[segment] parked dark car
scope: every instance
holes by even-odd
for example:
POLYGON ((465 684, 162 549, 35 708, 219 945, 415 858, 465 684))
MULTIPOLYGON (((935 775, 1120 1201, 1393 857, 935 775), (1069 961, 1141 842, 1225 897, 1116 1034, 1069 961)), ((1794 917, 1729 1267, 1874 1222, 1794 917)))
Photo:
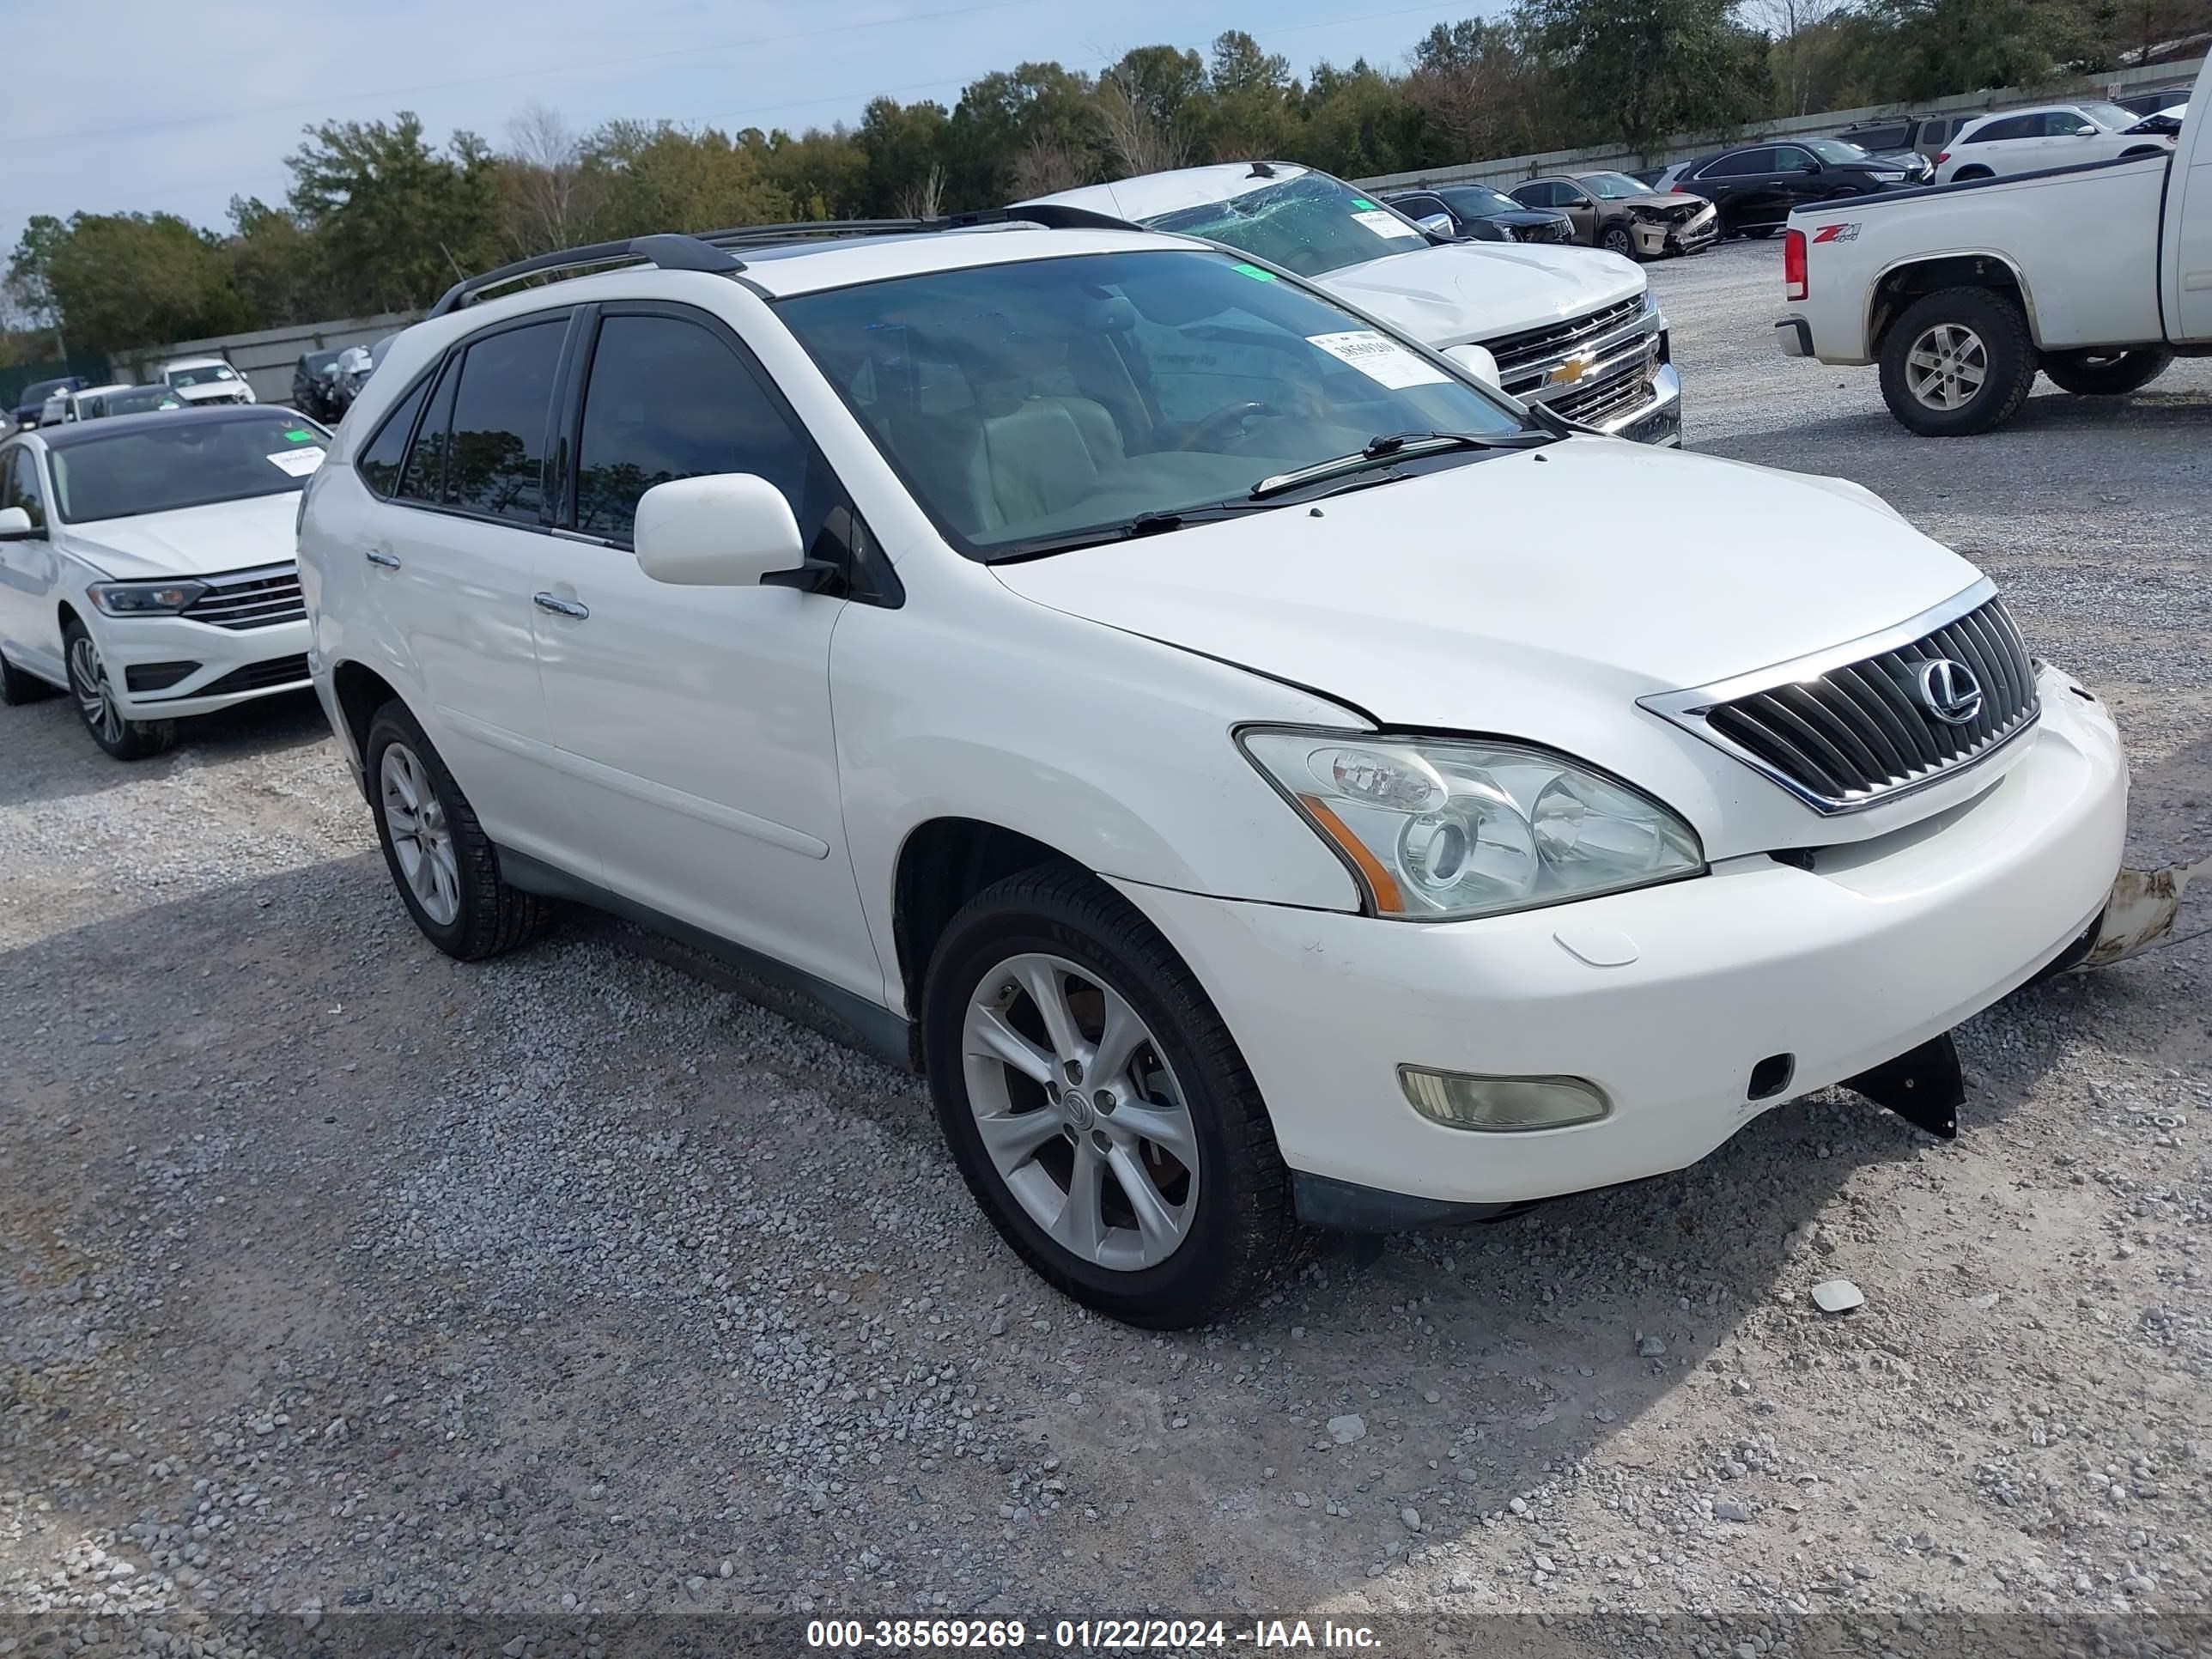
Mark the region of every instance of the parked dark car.
POLYGON ((1945 116, 1911 115, 1893 117, 1854 124, 1832 136, 1841 141, 1852 143, 1876 155, 1895 155, 1915 152, 1931 162, 1958 131, 1984 112, 1971 112, 1945 116))
POLYGON ((1721 234, 1765 237, 1783 227, 1793 208, 1840 198, 1871 195, 1905 188, 1910 183, 1906 169, 1882 161, 1856 144, 1831 138, 1815 138, 1764 144, 1722 152, 1684 170, 1674 180, 1674 191, 1711 199, 1719 212, 1721 234))
POLYGON ((86 376, 72 375, 35 381, 24 387, 12 412, 15 423, 20 427, 36 427, 40 422, 45 404, 55 392, 80 391, 92 383, 86 376))
POLYGON ((1540 176, 1516 187, 1510 197, 1523 207, 1563 212, 1573 226, 1574 241, 1638 259, 1701 252, 1718 239, 1716 211, 1703 203, 1650 191, 1641 181, 1615 171, 1540 176))
POLYGON ((1501 192, 1482 185, 1462 184, 1391 194, 1383 199, 1417 222, 1442 216, 1455 233, 1474 240, 1567 244, 1574 240, 1573 225, 1565 215, 1553 210, 1528 209, 1501 192))
POLYGON ((338 413, 332 401, 333 369, 340 353, 335 349, 305 352, 295 362, 290 388, 290 406, 319 421, 332 422, 338 413))
POLYGON ((2140 116, 2150 116, 2189 100, 2193 88, 2190 82, 2158 90, 2131 93, 2107 100, 2140 116))

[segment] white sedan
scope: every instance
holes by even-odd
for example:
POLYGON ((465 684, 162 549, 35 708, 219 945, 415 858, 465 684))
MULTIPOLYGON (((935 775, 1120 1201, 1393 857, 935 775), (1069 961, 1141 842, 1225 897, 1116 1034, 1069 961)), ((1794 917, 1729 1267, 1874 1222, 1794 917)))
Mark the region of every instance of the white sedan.
POLYGON ((0 445, 0 702, 21 704, 58 687, 68 691, 91 738, 111 756, 129 761, 159 753, 174 743, 177 720, 308 684, 307 635, 293 536, 301 487, 322 460, 330 434, 288 410, 234 406, 120 416, 20 434, 0 445))
POLYGON ((1982 118, 1960 131, 1938 158, 1935 182, 1943 185, 2143 155, 2172 154, 2174 145, 2172 135, 2133 131, 2142 118, 2117 105, 2094 100, 2081 103, 2000 112, 1982 118))

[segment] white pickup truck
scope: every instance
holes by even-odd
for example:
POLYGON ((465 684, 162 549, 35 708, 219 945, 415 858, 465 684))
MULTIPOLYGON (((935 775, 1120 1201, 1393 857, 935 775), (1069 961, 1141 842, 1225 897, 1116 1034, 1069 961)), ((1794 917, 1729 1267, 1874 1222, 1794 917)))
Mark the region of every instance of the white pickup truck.
POLYGON ((2039 368, 2065 392, 2087 395, 2126 394, 2150 382, 2178 356, 2212 356, 2212 142, 2204 138, 2212 67, 2207 64, 2172 155, 2118 160, 1841 202, 1791 213, 1783 254, 1788 313, 1776 325, 1784 353, 1838 365, 1879 362, 1884 400, 1900 423, 1923 436, 1984 433, 2011 417, 2028 394, 2039 368))

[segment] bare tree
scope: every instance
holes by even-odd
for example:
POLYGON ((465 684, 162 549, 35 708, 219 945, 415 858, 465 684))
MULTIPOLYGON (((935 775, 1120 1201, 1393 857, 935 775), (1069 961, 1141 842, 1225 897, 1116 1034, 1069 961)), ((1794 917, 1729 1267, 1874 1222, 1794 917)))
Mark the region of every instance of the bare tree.
POLYGON ((1018 197, 1026 198, 1073 188, 1087 181, 1085 159, 1066 143, 1035 136, 1012 163, 1012 183, 1018 197))
POLYGON ((1850 10, 1856 0, 1742 0, 1739 11, 1744 23, 1767 34, 1772 41, 1771 61, 1777 88, 1790 114, 1810 113, 1816 56, 1810 36, 1850 10))
POLYGON ((508 146, 502 170, 502 215, 507 238, 525 253, 572 246, 581 240, 581 224, 587 216, 581 140, 558 112, 534 100, 516 115, 507 126, 508 146))
POLYGON ((902 188, 896 197, 894 205, 897 216, 916 219, 932 219, 941 216, 943 198, 946 183, 945 170, 940 163, 933 162, 923 179, 902 188))
POLYGON ((1121 68, 1101 74, 1094 101, 1107 149, 1128 176, 1179 168, 1189 164, 1194 149, 1190 135, 1175 121, 1161 119, 1121 68))

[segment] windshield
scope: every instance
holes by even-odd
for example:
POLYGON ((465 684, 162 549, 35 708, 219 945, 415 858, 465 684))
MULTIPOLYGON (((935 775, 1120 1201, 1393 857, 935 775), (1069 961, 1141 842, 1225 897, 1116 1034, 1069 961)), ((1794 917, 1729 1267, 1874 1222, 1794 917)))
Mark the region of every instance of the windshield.
POLYGON ((76 385, 76 381, 66 377, 33 382, 21 395, 21 403, 26 405, 35 403, 40 403, 58 392, 67 391, 76 385))
POLYGON ((2141 118, 2115 104, 2094 100, 2077 106, 2090 120, 2111 131, 2123 131, 2141 118))
MULTIPOLYGON (((1528 430, 1507 408, 1322 297, 1220 252, 1157 250, 1042 259, 908 276, 779 301, 778 312, 950 541, 975 558, 1016 555, 1026 542, 1131 526, 1145 515, 1178 514, 1211 505, 1254 511, 1249 492, 1262 479, 1358 451, 1380 434, 1451 431, 1513 440, 1528 430)), ((1480 459, 1479 450, 1406 463, 1415 471, 1480 459)))
POLYGON ((237 378, 235 372, 227 362, 174 368, 165 372, 164 378, 167 384, 175 386, 191 386, 231 381, 237 378))
POLYGON ((1875 160, 1870 153, 1856 143, 1830 138, 1815 138, 1799 141, 1825 162, 1843 165, 1864 165, 1875 160))
POLYGON ((1491 188, 1480 185, 1461 185, 1439 190, 1434 192, 1456 212, 1466 217, 1483 217, 1502 213, 1526 211, 1521 204, 1491 188))
POLYGON ((1652 193, 1650 187, 1623 173, 1612 171, 1577 175, 1577 182, 1589 192, 1602 199, 1613 200, 1652 193))
POLYGON ((83 522, 130 517, 297 490, 320 462, 326 445, 323 434, 295 416, 274 414, 266 418, 212 422, 186 417, 58 447, 50 452, 59 516, 67 522, 83 522))
POLYGON ((1424 234, 1405 216, 1328 175, 1309 172, 1295 179, 1276 180, 1230 199, 1164 214, 1142 221, 1151 228, 1206 238, 1241 249, 1308 276, 1431 246, 1424 234))
POLYGON ((182 401, 167 386, 131 387, 109 394, 104 400, 106 414, 112 415, 148 411, 159 409, 174 409, 182 407, 182 401))

